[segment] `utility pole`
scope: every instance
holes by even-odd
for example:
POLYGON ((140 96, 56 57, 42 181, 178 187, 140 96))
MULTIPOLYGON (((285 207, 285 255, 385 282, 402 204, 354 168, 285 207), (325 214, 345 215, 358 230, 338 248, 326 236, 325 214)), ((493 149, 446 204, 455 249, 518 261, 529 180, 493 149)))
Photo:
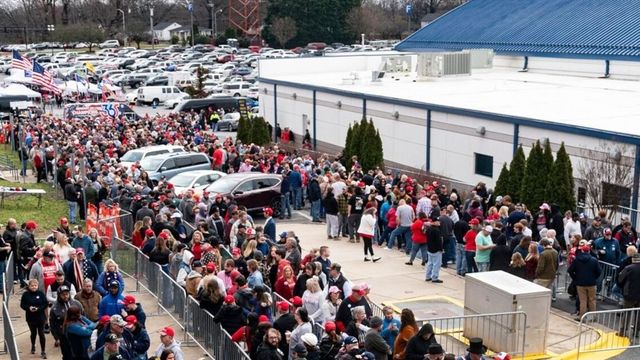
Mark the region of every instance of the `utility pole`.
POLYGON ((125 12, 124 11, 120 9, 115 9, 122 14, 122 26, 124 39, 124 43, 123 46, 126 46, 126 42, 127 38, 126 31, 125 14, 125 12))
POLYGON ((194 44, 194 37, 195 35, 193 29, 193 2, 189 2, 188 5, 188 10, 190 14, 190 21, 191 29, 190 27, 191 41, 191 45, 193 48, 194 44))
POLYGON ((150 21, 151 39, 152 49, 155 49, 155 38, 153 22, 153 7, 150 7, 150 21))
POLYGON ((209 6, 211 10, 210 12, 211 16, 211 30, 212 40, 216 39, 215 38, 215 34, 214 27, 215 19, 214 19, 216 15, 215 8, 215 3, 212 1, 213 2, 209 3, 209 6))

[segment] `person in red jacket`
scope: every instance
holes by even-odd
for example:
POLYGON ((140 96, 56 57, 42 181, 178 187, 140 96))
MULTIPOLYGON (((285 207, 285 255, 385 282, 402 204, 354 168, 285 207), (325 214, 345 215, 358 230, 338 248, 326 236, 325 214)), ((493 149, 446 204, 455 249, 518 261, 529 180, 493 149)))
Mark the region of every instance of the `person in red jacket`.
POLYGON ((427 259, 427 237, 425 231, 425 223, 427 220, 427 216, 424 212, 420 212, 412 224, 411 227, 412 244, 409 261, 404 264, 411 266, 419 250, 422 258, 422 265, 424 266, 427 259))
POLYGON ((469 224, 472 228, 464 235, 465 245, 465 250, 467 266, 467 273, 478 272, 478 269, 475 260, 475 256, 476 246, 475 239, 480 228, 480 222, 476 217, 470 220, 469 224))

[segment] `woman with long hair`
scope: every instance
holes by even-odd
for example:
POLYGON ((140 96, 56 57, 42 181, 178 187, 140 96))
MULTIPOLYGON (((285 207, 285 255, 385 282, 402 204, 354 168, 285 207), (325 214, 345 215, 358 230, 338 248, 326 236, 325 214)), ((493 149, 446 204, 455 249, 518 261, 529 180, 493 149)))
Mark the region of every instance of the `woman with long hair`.
POLYGON ((511 257, 511 261, 509 267, 509 273, 524 279, 527 279, 527 274, 526 263, 522 256, 519 252, 514 252, 511 257))
POLYGON ((283 269, 281 277, 277 279, 274 287, 277 294, 288 300, 293 297, 296 281, 292 267, 290 265, 286 265, 283 269))
POLYGON ((39 285, 38 280, 32 278, 28 283, 28 290, 22 294, 20 306, 25 312, 25 319, 30 330, 31 350, 30 354, 35 354, 35 344, 36 336, 40 337, 39 338, 41 350, 41 356, 43 359, 47 359, 45 350, 46 344, 46 340, 44 332, 44 328, 46 320, 45 311, 48 307, 48 302, 44 293, 38 289, 39 285))
POLYGON ((64 264, 70 258, 69 254, 73 248, 69 243, 69 239, 64 233, 56 232, 56 238, 57 242, 53 245, 52 249, 56 255, 56 257, 60 264, 64 264))
POLYGON ((157 239, 154 248, 149 255, 149 260, 160 265, 165 273, 168 273, 169 269, 169 257, 171 254, 171 252, 167 246, 168 238, 164 230, 157 239))
POLYGON ((251 240, 247 242, 245 242, 246 246, 242 254, 244 258, 245 262, 251 259, 253 259, 254 255, 255 250, 256 252, 257 246, 257 241, 255 240, 251 240))
POLYGON ((535 278, 535 274, 539 259, 539 255, 537 243, 531 242, 528 249, 528 253, 524 260, 525 260, 526 272, 526 279, 533 281, 535 278))
POLYGON ((96 324, 92 322, 87 318, 81 314, 81 309, 75 306, 71 306, 67 311, 65 320, 63 326, 63 330, 74 359, 75 360, 88 360, 89 358, 87 350, 90 345, 91 335, 96 326, 96 324))
POLYGON ((309 262, 304 265, 304 271, 298 275, 295 286, 294 291, 294 296, 302 297, 307 288, 307 280, 313 277, 315 273, 315 262, 309 262))
POLYGON ((144 241, 144 234, 141 233, 141 229, 144 227, 143 222, 141 219, 134 224, 134 228, 132 234, 132 244, 138 248, 142 247, 141 246, 144 241))
POLYGON ((319 283, 319 279, 315 276, 314 276, 306 281, 306 289, 302 296, 303 306, 307 311, 309 315, 315 322, 322 323, 324 322, 322 307, 323 302, 324 294, 321 289, 319 283))
POLYGON ((529 252, 530 246, 532 242, 532 238, 529 236, 525 236, 521 238, 520 242, 515 248, 513 252, 517 252, 520 253, 523 258, 526 258, 529 252))
POLYGON ((319 346, 320 352, 320 359, 324 360, 327 359, 335 359, 337 356, 343 344, 342 338, 338 332, 335 322, 331 321, 326 321, 324 325, 324 335, 320 342, 319 346))
POLYGON ((371 261, 376 262, 380 260, 381 258, 374 255, 372 244, 375 233, 376 221, 376 214, 377 210, 376 207, 368 207, 364 212, 361 219, 360 224, 358 228, 358 234, 363 238, 364 250, 364 262, 371 261), (370 253, 371 258, 367 257, 370 253))
POLYGON ((253 293, 255 301, 254 307, 254 311, 260 316, 265 315, 271 322, 273 319, 272 308, 273 302, 272 298, 270 294, 262 284, 253 288, 253 293))
POLYGON ((203 233, 199 230, 195 230, 197 231, 194 231, 191 237, 191 241, 190 246, 191 251, 194 256, 194 260, 201 260, 203 252, 202 246, 203 240, 204 242, 204 237, 203 233))
POLYGON ((341 290, 336 286, 332 286, 328 289, 328 293, 324 302, 322 305, 323 317, 323 321, 334 321, 339 307, 342 301, 340 297, 341 290))
POLYGON ((197 297, 200 303, 200 308, 205 310, 209 312, 210 314, 215 316, 223 305, 223 298, 218 281, 214 278, 210 278, 204 285, 200 290, 197 297))
POLYGON ((104 269, 103 264, 103 258, 104 254, 107 250, 106 246, 102 240, 96 228, 92 228, 88 230, 88 235, 92 242, 94 249, 94 254, 91 260, 97 268, 98 273, 102 273, 104 269))
POLYGON ((409 309, 404 308, 401 312, 401 323, 398 335, 396 338, 394 345, 393 354, 394 354, 393 358, 397 360, 402 360, 406 359, 405 351, 407 345, 409 341, 418 331, 418 327, 415 318, 414 313, 409 309))

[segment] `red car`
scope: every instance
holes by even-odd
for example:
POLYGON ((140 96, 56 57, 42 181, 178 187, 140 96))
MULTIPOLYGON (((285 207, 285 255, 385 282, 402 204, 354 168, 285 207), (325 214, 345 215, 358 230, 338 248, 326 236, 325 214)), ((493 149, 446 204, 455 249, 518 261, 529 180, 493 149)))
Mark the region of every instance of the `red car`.
POLYGON ((219 179, 215 182, 207 187, 206 191, 210 192, 213 199, 217 195, 221 195, 233 199, 239 205, 244 205, 250 211, 259 211, 265 207, 271 207, 274 211, 274 216, 279 216, 281 210, 280 199, 280 190, 282 179, 281 175, 255 172, 238 173, 230 174, 219 179))
POLYGON ((249 46, 248 49, 253 53, 259 53, 261 48, 261 46, 257 46, 253 45, 254 46, 249 46))
POLYGON ((221 63, 225 63, 234 60, 234 56, 231 54, 225 54, 217 57, 217 62, 221 63))

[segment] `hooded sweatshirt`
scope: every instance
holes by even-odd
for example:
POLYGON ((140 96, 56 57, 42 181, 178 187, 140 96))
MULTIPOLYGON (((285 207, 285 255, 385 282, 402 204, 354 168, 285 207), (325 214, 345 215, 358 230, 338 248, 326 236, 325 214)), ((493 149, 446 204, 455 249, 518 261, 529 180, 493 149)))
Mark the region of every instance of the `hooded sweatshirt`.
POLYGON ((172 343, 167 346, 161 343, 158 347, 155 353, 156 356, 160 357, 160 356, 164 350, 171 350, 175 356, 175 360, 184 360, 183 352, 182 351, 180 347, 180 344, 174 339, 172 343))
POLYGON ((428 352, 429 346, 437 343, 432 325, 430 324, 424 324, 421 328, 416 335, 410 339, 407 345, 405 352, 406 360, 423 360, 428 352), (422 336, 426 333, 430 333, 431 335, 428 340, 424 340, 422 336))
POLYGON ((184 287, 186 284, 186 279, 190 272, 191 274, 191 262, 194 257, 193 253, 187 250, 183 251, 182 261, 179 266, 179 270, 177 275, 176 280, 178 284, 184 287))

